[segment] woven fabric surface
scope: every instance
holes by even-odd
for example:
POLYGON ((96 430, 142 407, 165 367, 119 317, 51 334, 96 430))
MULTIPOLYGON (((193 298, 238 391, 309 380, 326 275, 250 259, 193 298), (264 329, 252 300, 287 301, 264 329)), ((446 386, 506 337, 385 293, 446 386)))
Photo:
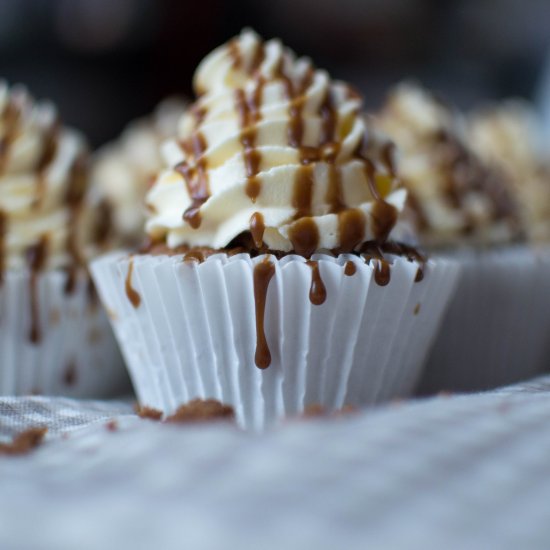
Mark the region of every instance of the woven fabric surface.
POLYGON ((0 434, 7 436, 29 426, 46 425, 51 429, 42 447, 24 457, 0 457, 0 549, 177 548, 358 548, 411 549, 444 548, 549 548, 550 540, 550 378, 543 378, 485 394, 448 396, 392 404, 333 419, 294 420, 264 435, 246 433, 229 424, 165 425, 135 417, 129 404, 110 402, 100 403, 38 398, 0 400, 0 434))

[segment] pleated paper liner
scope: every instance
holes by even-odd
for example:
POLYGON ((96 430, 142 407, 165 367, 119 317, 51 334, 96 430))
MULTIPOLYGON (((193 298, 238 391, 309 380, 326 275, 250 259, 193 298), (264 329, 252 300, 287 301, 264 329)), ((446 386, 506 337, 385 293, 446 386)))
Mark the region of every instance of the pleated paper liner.
POLYGON ((520 246, 487 252, 460 252, 451 257, 461 263, 461 275, 457 290, 444 317, 440 332, 430 355, 428 365, 420 385, 420 393, 427 394, 443 390, 456 391, 475 391, 489 389, 523 380, 550 370, 550 250, 538 250, 520 246))
POLYGON ((6 271, 0 289, 0 395, 46 394, 79 397, 105 397, 114 395, 129 388, 127 374, 107 317, 99 301, 91 297, 89 277, 83 272, 78 275, 71 293, 66 291, 67 274, 60 270, 36 274, 36 282, 32 284, 30 271, 6 271))
POLYGON ((221 254, 210 257, 203 264, 183 262, 181 256, 164 256, 111 254, 95 261, 91 268, 101 298, 108 309, 141 404, 171 413, 180 405, 196 397, 217 399, 234 407, 238 422, 244 427, 260 430, 285 416, 300 415, 308 405, 320 405, 329 410, 337 410, 346 405, 365 405, 409 394, 415 383, 457 279, 457 265, 447 261, 427 262, 423 281, 415 282, 418 264, 394 256, 389 284, 380 287, 374 280, 375 267, 352 255, 314 255, 327 299, 317 306, 310 299, 314 278, 312 267, 300 256, 250 258, 246 253, 230 257, 221 254), (266 261, 273 263, 274 272, 267 288, 264 331, 271 358, 270 366, 262 370, 255 365, 257 337, 254 277, 255 266, 266 261))

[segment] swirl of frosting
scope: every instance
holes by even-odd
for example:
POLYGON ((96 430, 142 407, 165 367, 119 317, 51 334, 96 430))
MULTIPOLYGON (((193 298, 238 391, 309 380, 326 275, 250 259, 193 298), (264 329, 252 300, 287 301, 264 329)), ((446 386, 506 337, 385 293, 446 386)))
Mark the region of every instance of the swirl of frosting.
POLYGON ((150 115, 131 122, 117 140, 102 147, 94 156, 91 173, 91 186, 94 191, 95 199, 112 213, 113 235, 119 244, 132 246, 141 243, 144 237, 145 211, 145 197, 150 182, 164 165, 160 152, 160 146, 162 142, 175 134, 177 130, 177 123, 184 110, 185 102, 175 97, 163 100, 150 115))
POLYGON ((8 87, 4 82, 0 84, 0 276, 5 269, 16 269, 33 264, 33 269, 65 267, 82 263, 84 242, 81 219, 87 180, 86 175, 86 146, 80 135, 61 126, 54 107, 47 102, 35 103, 23 87, 8 87))
POLYGON ((398 148, 400 174, 409 193, 408 204, 417 224, 424 245, 445 246, 471 240, 472 244, 493 244, 511 241, 523 234, 519 205, 512 184, 507 175, 486 163, 471 147, 463 118, 417 85, 406 83, 398 86, 393 90, 378 117, 379 126, 395 141, 398 148))
POLYGON ((353 251, 368 241, 385 241, 392 229, 407 197, 395 174, 392 145, 367 130, 367 119, 361 114, 362 100, 347 84, 331 80, 326 72, 314 69, 309 59, 296 57, 277 40, 263 41, 251 31, 245 31, 239 36, 214 51, 202 61, 194 76, 194 86, 199 98, 180 119, 178 139, 164 143, 163 152, 169 168, 161 172, 147 196, 149 215, 146 228, 153 240, 164 241, 171 249, 182 245, 222 248, 249 230, 256 246, 285 252, 292 251, 307 256, 318 249, 353 251))

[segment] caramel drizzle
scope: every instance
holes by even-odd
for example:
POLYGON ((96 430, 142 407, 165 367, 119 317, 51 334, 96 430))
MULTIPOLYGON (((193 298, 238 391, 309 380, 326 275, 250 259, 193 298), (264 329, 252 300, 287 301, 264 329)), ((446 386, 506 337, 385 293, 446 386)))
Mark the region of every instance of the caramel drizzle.
POLYGON ((253 275, 254 288, 256 326, 256 340, 255 363, 258 368, 263 369, 267 368, 271 363, 271 355, 265 333, 265 314, 267 293, 269 284, 275 273, 275 266, 266 256, 266 259, 256 264, 253 275))
POLYGON ((16 98, 12 96, 9 99, 1 115, 5 129, 4 134, 0 140, 0 174, 5 171, 10 151, 13 144, 17 136, 18 125, 20 120, 22 107, 19 103, 16 98))
POLYGON ((265 224, 263 215, 259 212, 255 212, 250 219, 250 232, 253 239, 254 244, 258 249, 262 248, 263 244, 263 237, 265 230, 265 224))
POLYGON ((67 270, 67 277, 64 288, 65 294, 70 294, 74 292, 79 268, 85 265, 78 248, 78 229, 77 225, 81 209, 81 204, 85 194, 87 185, 87 156, 83 154, 76 158, 71 168, 69 183, 65 197, 65 203, 69 209, 69 218, 68 222, 66 246, 67 253, 71 260, 67 270))
POLYGON ((180 162, 174 169, 182 175, 186 184, 188 195, 190 196, 192 203, 184 212, 183 218, 193 229, 197 229, 201 223, 201 217, 200 210, 203 204, 209 199, 210 195, 207 170, 207 160, 204 154, 207 148, 206 141, 200 132, 195 132, 189 141, 183 143, 182 146, 186 152, 192 151, 192 155, 195 160, 195 164, 193 168, 185 161, 180 162))
POLYGON ((132 285, 132 278, 134 266, 134 261, 132 258, 129 263, 128 268, 127 274, 125 280, 125 288, 126 294, 133 307, 137 309, 141 303, 141 297, 139 293, 135 289, 132 285))
POLYGON ((228 47, 228 52, 230 57, 232 61, 232 69, 239 69, 242 65, 242 57, 240 49, 238 43, 238 37, 229 42, 228 47))
POLYGON ((375 282, 381 286, 385 286, 390 282, 391 274, 390 270, 391 266, 390 262, 384 258, 383 252, 406 257, 410 262, 414 261, 419 264, 414 281, 419 282, 423 280, 425 268, 427 261, 426 257, 424 256, 413 247, 403 244, 389 241, 383 243, 369 242, 364 244, 361 248, 361 253, 367 264, 373 259, 378 261, 375 267, 375 282))
POLYGON ((48 244, 48 239, 46 235, 42 235, 37 243, 29 247, 26 252, 27 263, 30 270, 29 286, 30 298, 30 309, 31 321, 29 333, 29 340, 36 345, 41 339, 42 335, 40 327, 39 318, 38 289, 38 280, 39 274, 44 268, 47 260, 48 244))
POLYGON ((101 247, 105 246, 111 236, 113 227, 113 207, 107 199, 102 199, 97 206, 95 214, 96 217, 92 233, 92 239, 95 244, 101 247))
POLYGON ((257 131, 257 124, 261 117, 260 110, 264 85, 264 81, 261 77, 257 79, 256 86, 248 99, 243 89, 236 90, 235 95, 235 106, 238 114, 241 131, 239 139, 242 146, 247 180, 245 191, 254 203, 261 190, 260 183, 257 177, 260 170, 261 158, 261 154, 256 147, 257 131))
POLYGON ((6 240, 8 229, 8 217, 4 212, 0 210, 0 286, 4 280, 4 272, 6 267, 5 263, 6 251, 6 240))
POLYGON ((38 208, 41 204, 45 194, 46 174, 47 170, 55 158, 57 152, 60 129, 59 119, 57 117, 52 124, 44 131, 43 139, 44 143, 41 155, 38 161, 36 169, 37 173, 35 196, 33 204, 33 208, 38 208))
POLYGON ((324 303, 326 299, 327 295, 326 288, 323 282, 321 277, 319 268, 318 261, 309 261, 305 262, 311 269, 312 276, 311 280, 311 284, 309 294, 309 298, 311 303, 315 305, 320 305, 324 303))

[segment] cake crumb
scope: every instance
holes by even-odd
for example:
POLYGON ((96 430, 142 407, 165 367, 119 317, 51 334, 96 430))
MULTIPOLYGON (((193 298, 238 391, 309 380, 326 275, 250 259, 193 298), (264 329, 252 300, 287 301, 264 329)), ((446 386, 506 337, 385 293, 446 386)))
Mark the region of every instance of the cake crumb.
POLYGON ((162 412, 151 407, 135 405, 135 410, 137 414, 140 418, 148 419, 158 421, 160 421, 162 417, 162 412))
POLYGON ((345 405, 340 409, 331 412, 327 411, 324 407, 319 404, 311 404, 306 406, 302 415, 303 418, 332 417, 330 418, 338 417, 354 413, 356 412, 356 408, 351 405, 345 405))
POLYGON ((12 443, 0 443, 0 455, 21 455, 26 454, 41 444, 48 428, 43 427, 41 428, 31 428, 24 431, 13 437, 12 443))
POLYGON ((202 422, 220 419, 227 420, 234 420, 234 411, 231 406, 225 405, 218 401, 213 399, 195 399, 185 404, 180 406, 173 415, 167 417, 165 423, 179 423, 202 422))
POLYGON ((105 426, 108 431, 113 432, 118 430, 119 428, 118 423, 116 420, 112 419, 113 420, 108 421, 105 426))

